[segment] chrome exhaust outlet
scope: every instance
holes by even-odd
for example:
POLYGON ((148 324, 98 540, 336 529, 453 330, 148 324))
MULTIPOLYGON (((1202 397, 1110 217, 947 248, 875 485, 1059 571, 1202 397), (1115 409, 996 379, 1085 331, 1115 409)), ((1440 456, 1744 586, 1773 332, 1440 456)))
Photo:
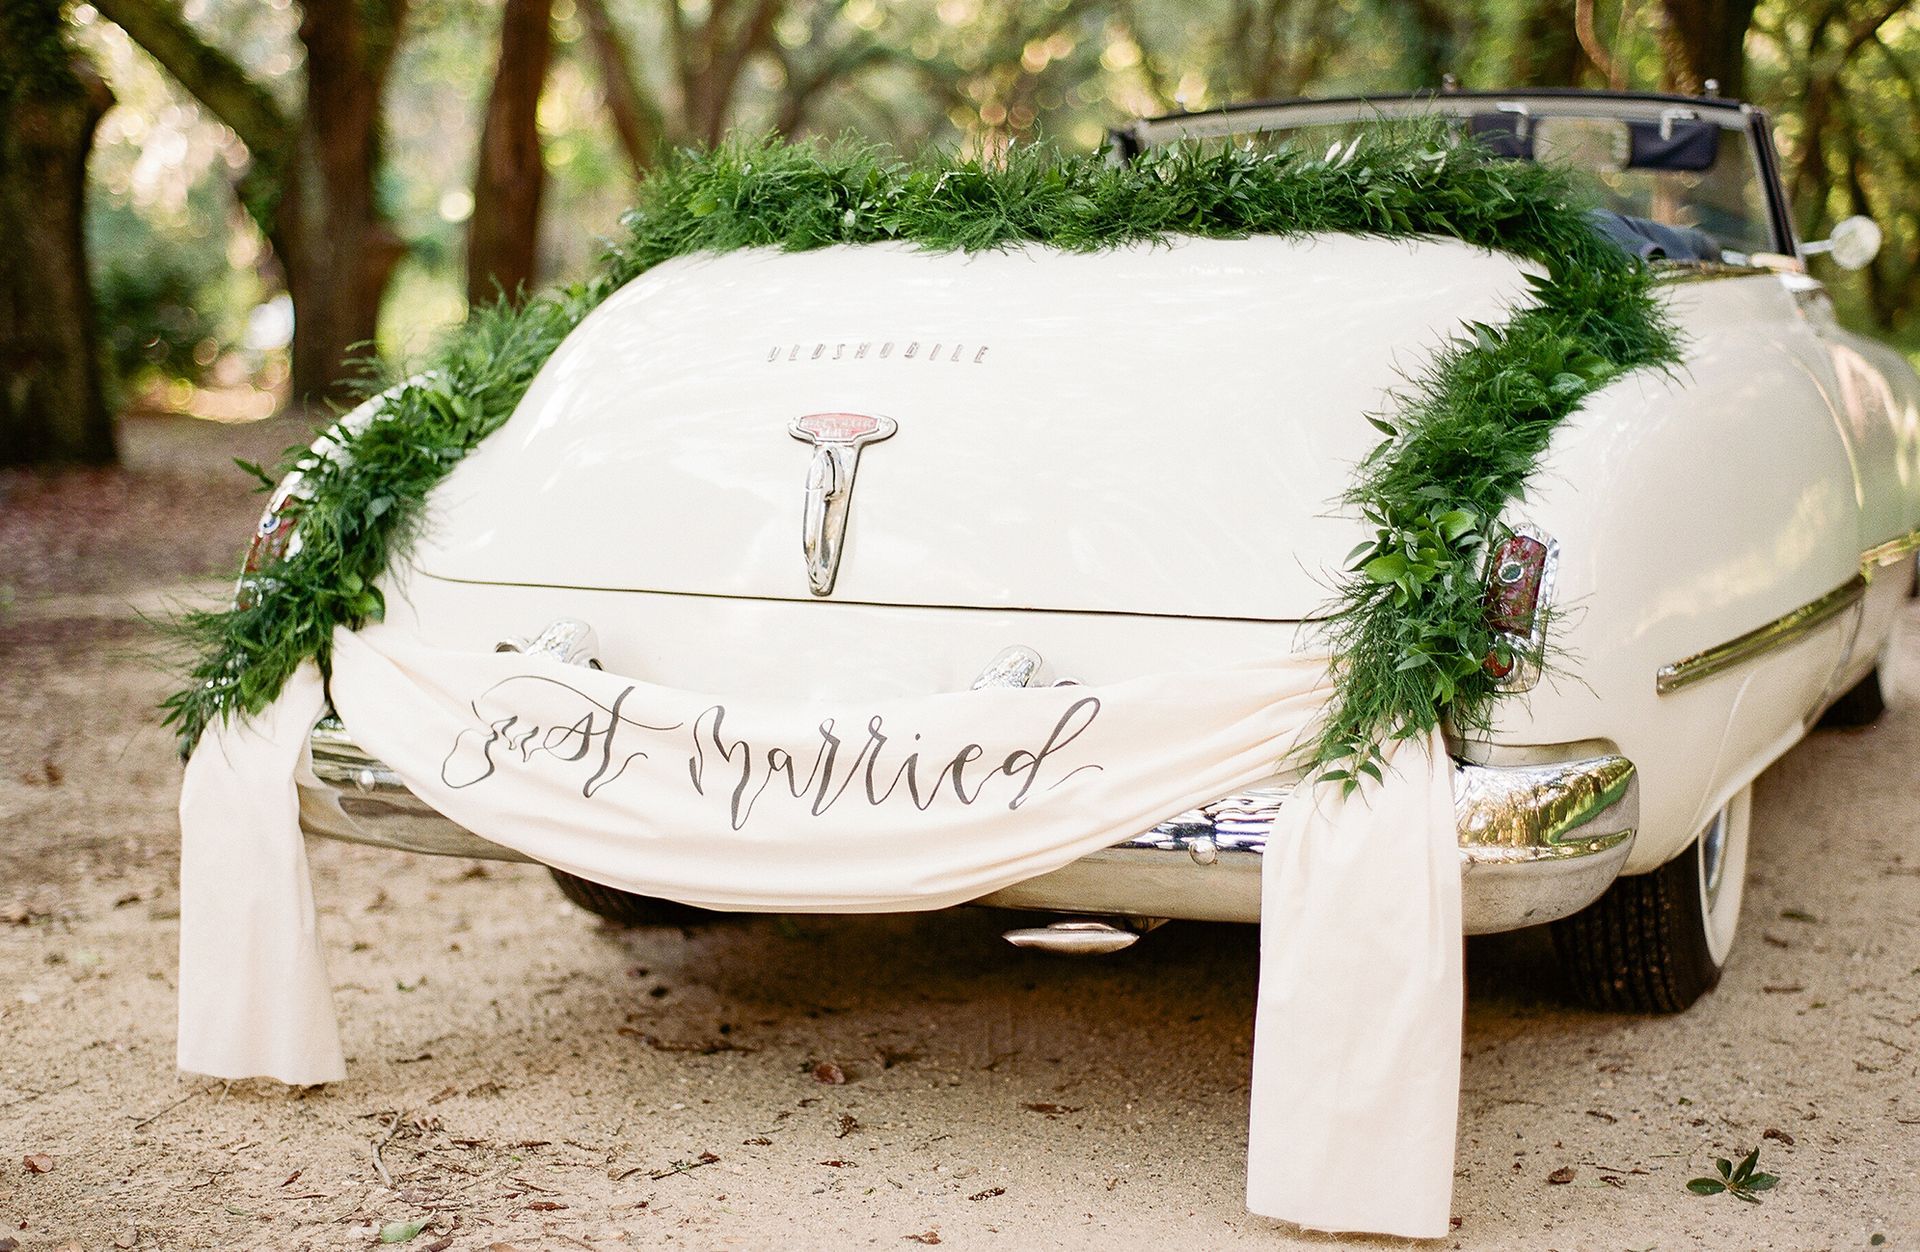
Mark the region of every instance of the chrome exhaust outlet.
POLYGON ((1117 918, 1112 919, 1076 918, 1059 920, 1042 927, 1020 928, 1007 931, 1001 936, 1014 947, 1068 955, 1105 955, 1130 947, 1143 935, 1165 924, 1166 918, 1117 918))

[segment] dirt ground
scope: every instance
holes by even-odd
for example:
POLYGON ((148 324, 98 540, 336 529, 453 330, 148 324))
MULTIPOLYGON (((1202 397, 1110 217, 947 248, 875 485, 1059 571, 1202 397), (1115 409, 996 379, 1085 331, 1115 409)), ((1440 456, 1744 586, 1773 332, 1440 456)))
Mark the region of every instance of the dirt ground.
MULTIPOLYGON (((1241 1207, 1256 938, 1253 928, 1171 925, 1119 957, 1075 961, 1013 951, 997 938, 1011 916, 980 910, 878 918, 758 918, 689 930, 611 931, 563 902, 543 873, 316 844, 311 856, 351 1073, 324 1090, 187 1078, 173 1069, 177 764, 151 710, 170 685, 139 614, 219 587, 260 504, 224 458, 267 456, 299 433, 290 423, 244 429, 148 420, 128 425, 129 472, 0 481, 0 1248, 367 1248, 395 1223, 427 1222, 407 1248, 1316 1247, 1377 1244, 1307 1237, 1241 1207)), ((1871 731, 1814 736, 1761 779, 1743 937, 1719 991, 1679 1018, 1610 1017, 1568 1007, 1537 934, 1473 941, 1453 1247, 1539 1249, 1920 1248, 1920 839, 1913 763, 1920 758, 1920 617, 1908 620, 1895 663, 1901 704, 1871 731), (1781 1184, 1759 1205, 1686 1193, 1685 1181, 1756 1145, 1781 1184)))

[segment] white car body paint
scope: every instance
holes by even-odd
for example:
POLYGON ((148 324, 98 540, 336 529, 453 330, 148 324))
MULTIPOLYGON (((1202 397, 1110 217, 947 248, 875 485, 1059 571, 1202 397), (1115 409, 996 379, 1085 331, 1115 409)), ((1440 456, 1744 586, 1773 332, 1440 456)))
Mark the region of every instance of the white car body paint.
MULTIPOLYGON (((608 300, 556 352, 513 417, 437 488, 411 566, 389 576, 390 614, 447 646, 484 647, 562 616, 593 622, 608 667, 676 685, 779 695, 892 695, 963 688, 1002 646, 1026 643, 1047 658, 1047 678, 1112 679, 1312 646, 1299 623, 1325 609, 1342 558, 1366 533, 1338 499, 1379 434, 1364 419, 1468 321, 1499 321, 1526 295, 1521 264, 1453 242, 1317 238, 1181 242, 1078 256, 1031 249, 967 256, 880 246, 687 258, 657 267, 608 300), (786 433, 795 416, 826 409, 887 414, 900 430, 864 453, 835 593, 811 597, 801 547, 801 494, 810 451, 786 433)), ((1911 566, 1887 566, 1861 605, 1806 638, 1677 692, 1655 692, 1660 667, 1738 637, 1830 592, 1861 572, 1862 552, 1920 528, 1920 386, 1897 356, 1835 328, 1819 287, 1802 276, 1748 273, 1662 287, 1687 341, 1683 365, 1619 379, 1563 424, 1509 521, 1534 523, 1560 541, 1553 659, 1534 692, 1502 698, 1492 735, 1459 750, 1482 761, 1522 761, 1579 742, 1625 754, 1641 771, 1640 829, 1627 871, 1650 870, 1685 849, 1709 815, 1802 736, 1811 714, 1873 665, 1886 642, 1911 566)))

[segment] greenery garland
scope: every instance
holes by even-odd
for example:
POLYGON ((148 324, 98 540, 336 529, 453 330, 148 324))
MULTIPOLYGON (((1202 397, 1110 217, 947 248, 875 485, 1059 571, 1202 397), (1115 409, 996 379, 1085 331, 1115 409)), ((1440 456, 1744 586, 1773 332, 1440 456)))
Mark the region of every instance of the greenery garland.
POLYGON ((420 522, 429 492, 460 459, 508 418, 547 357, 590 310, 625 283, 668 258, 749 247, 801 249, 902 240, 928 250, 979 251, 1029 243, 1084 252, 1190 235, 1217 238, 1320 233, 1451 237, 1539 264, 1531 303, 1502 326, 1474 325, 1445 346, 1385 415, 1353 415, 1379 426, 1386 438, 1362 463, 1347 499, 1376 530, 1339 581, 1327 626, 1337 690, 1312 748, 1328 779, 1376 777, 1385 739, 1423 733, 1448 717, 1459 730, 1486 726, 1496 689, 1483 663, 1500 645, 1482 610, 1485 556, 1503 507, 1520 492, 1559 421, 1621 372, 1674 362, 1677 340, 1654 293, 1652 273, 1596 234, 1566 173, 1542 165, 1498 159, 1436 126, 1378 126, 1324 156, 1285 148, 1178 146, 1150 151, 1126 165, 1029 146, 992 161, 900 157, 853 142, 818 148, 769 139, 674 156, 646 181, 595 278, 528 301, 477 310, 409 382, 370 378, 368 395, 389 387, 377 421, 335 435, 323 453, 294 448, 282 469, 303 474, 298 547, 226 611, 187 614, 179 628, 200 649, 188 687, 165 702, 186 751, 216 718, 263 709, 305 659, 328 665, 332 630, 381 617, 380 578, 420 522))

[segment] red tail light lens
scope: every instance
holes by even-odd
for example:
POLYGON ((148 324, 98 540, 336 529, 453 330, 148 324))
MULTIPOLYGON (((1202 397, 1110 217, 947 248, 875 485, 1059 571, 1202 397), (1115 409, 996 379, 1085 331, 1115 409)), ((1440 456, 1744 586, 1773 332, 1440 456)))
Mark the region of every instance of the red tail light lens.
POLYGON ((298 523, 299 506, 305 502, 290 493, 263 513, 250 542, 243 567, 243 574, 254 574, 284 558, 290 548, 298 523))
POLYGON ((1485 658, 1485 669, 1506 688, 1523 690, 1532 686, 1538 675, 1541 648, 1544 643, 1544 609, 1549 602, 1558 546, 1549 537, 1528 531, 1517 531, 1498 543, 1493 551, 1484 603, 1486 622, 1497 636, 1496 648, 1485 658))
POLYGON ((235 595, 237 607, 247 608, 257 600, 259 592, 271 590, 273 579, 262 575, 299 548, 298 528, 307 500, 298 490, 298 478, 295 474, 276 488, 252 535, 235 595))

